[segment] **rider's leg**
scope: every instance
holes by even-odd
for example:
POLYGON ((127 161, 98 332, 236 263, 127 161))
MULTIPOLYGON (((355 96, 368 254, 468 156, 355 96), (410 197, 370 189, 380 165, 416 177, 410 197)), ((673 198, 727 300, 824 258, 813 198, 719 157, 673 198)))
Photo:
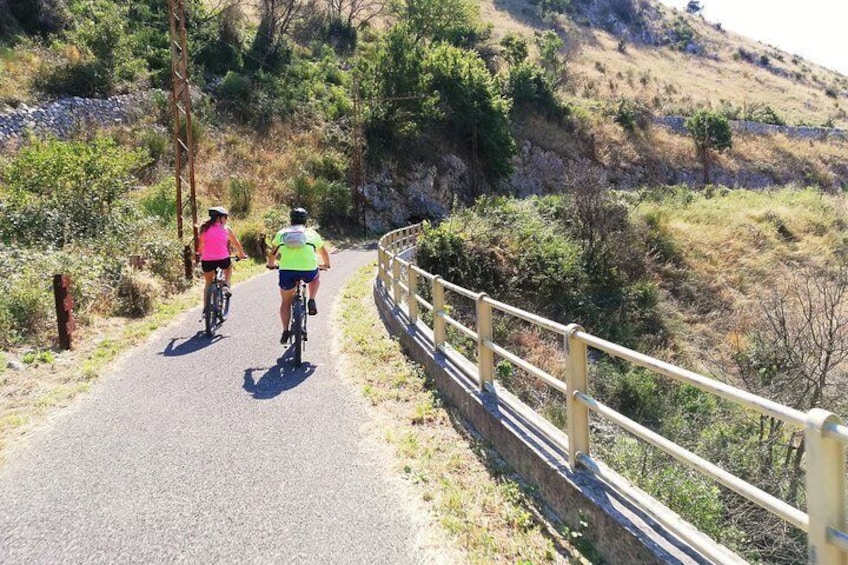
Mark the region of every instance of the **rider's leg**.
POLYGON ((281 289, 280 292, 281 298, 280 315, 283 331, 288 331, 291 319, 291 308, 295 291, 294 289, 286 290, 281 289))
POLYGON ((230 295, 232 295, 230 287, 229 289, 230 284, 230 280, 232 272, 232 265, 224 269, 224 275, 225 281, 227 288, 224 290, 230 295))
POLYGON ((309 315, 317 315, 317 306, 315 300, 318 290, 320 286, 320 277, 316 276, 308 285, 309 293, 309 299, 307 304, 308 310, 309 315))
POLYGON ((309 298, 314 299, 316 298, 320 285, 320 277, 315 277, 308 285, 309 294, 309 298))
POLYGON ((206 300, 207 292, 213 281, 215 273, 213 269, 212 271, 203 273, 204 277, 204 288, 202 296, 202 303, 205 310, 206 304, 206 300))

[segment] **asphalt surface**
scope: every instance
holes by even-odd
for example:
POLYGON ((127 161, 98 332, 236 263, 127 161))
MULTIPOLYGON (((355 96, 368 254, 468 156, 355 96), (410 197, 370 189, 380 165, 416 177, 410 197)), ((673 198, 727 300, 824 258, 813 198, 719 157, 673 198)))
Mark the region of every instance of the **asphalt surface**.
POLYGON ((274 272, 235 287, 231 316, 212 341, 201 334, 200 311, 195 309, 125 358, 87 394, 15 450, 0 471, 0 563, 184 562, 269 563, 417 563, 425 560, 415 543, 419 532, 414 514, 361 431, 368 418, 356 391, 339 380, 329 326, 331 306, 348 276, 375 257, 374 251, 354 250, 333 255, 333 269, 322 275, 318 317, 310 318, 310 333, 302 369, 295 369, 279 343, 278 294, 274 272))

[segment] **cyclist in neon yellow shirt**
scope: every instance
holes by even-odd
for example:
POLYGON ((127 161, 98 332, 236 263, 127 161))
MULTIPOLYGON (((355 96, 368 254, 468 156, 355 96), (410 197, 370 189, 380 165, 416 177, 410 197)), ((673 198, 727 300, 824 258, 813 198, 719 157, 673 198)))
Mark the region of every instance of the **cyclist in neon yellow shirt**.
POLYGON ((273 238, 267 264, 268 268, 279 268, 279 282, 281 298, 280 314, 283 330, 281 344, 287 343, 291 335, 290 329, 291 309, 296 283, 302 279, 308 286, 309 299, 307 305, 309 315, 317 315, 316 297, 320 286, 319 267, 330 269, 330 259, 321 237, 316 231, 306 227, 308 212, 302 208, 294 208, 290 214, 291 226, 280 230, 273 238))

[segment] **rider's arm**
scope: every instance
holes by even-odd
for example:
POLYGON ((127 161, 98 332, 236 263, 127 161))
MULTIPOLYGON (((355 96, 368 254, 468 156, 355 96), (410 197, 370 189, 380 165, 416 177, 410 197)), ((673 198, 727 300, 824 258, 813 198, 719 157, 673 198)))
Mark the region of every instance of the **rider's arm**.
POLYGON ((238 250, 240 259, 246 259, 247 257, 240 242, 234 232, 230 229, 228 229, 228 235, 230 243, 238 250))
POLYGON ((277 235, 272 239, 267 257, 267 261, 266 266, 269 268, 274 268, 276 265, 276 260, 278 256, 278 252, 281 242, 279 241, 277 235))
POLYGON ((324 267, 328 269, 330 268, 330 259, 329 254, 325 246, 319 249, 318 252, 319 256, 324 267))

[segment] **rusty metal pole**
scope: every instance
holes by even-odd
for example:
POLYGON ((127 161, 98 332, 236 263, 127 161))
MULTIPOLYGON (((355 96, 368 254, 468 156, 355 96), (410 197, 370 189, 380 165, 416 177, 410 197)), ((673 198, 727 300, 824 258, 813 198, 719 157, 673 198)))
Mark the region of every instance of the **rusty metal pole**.
MULTIPOLYGON (((170 44, 172 59, 172 98, 175 157, 175 170, 178 237, 182 243, 185 237, 184 220, 190 218, 192 235, 191 248, 188 254, 190 262, 192 253, 197 251, 198 238, 195 175, 195 155, 192 128, 191 99, 188 69, 184 7, 184 0, 169 0, 170 44), (184 199, 188 190, 188 200, 184 199), (186 212, 186 203, 188 208, 188 216, 186 212)), ((191 278, 193 270, 186 265, 186 277, 191 278)))

